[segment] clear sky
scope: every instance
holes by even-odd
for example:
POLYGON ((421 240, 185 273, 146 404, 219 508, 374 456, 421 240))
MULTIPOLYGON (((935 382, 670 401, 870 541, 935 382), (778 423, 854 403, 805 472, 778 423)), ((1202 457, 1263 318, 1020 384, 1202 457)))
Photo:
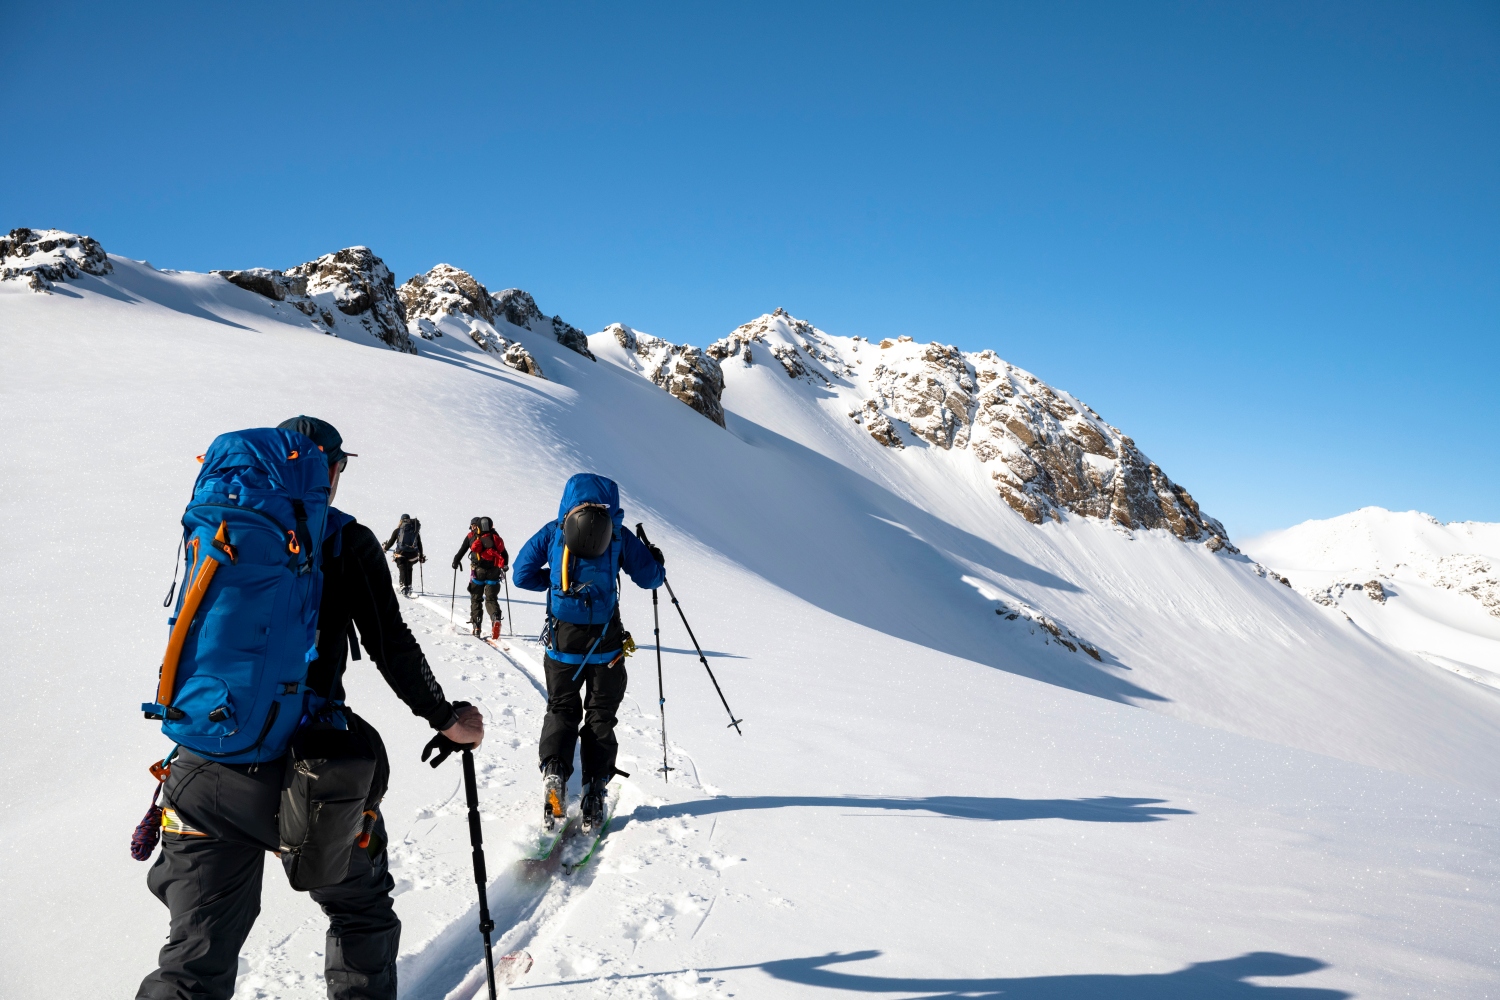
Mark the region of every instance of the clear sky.
POLYGON ((699 346, 778 305, 834 334, 909 335, 998 354, 1088 401, 1240 536, 1373 504, 1457 519, 1500 519, 1500 3, 1260 3, 562 4, 48 4, 0 0, 0 226, 58 227, 98 237, 108 250, 179 270, 292 265, 350 244, 369 244, 402 279, 442 261, 467 269, 492 289, 519 286, 587 332, 614 321, 699 346))

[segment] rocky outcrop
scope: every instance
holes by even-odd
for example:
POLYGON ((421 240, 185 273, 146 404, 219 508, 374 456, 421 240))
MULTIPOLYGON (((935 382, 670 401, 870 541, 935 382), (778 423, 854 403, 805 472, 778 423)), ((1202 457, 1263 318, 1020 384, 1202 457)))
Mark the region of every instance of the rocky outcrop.
POLYGON ((49 294, 55 282, 78 279, 84 274, 100 276, 110 273, 114 268, 99 243, 91 238, 53 229, 41 230, 17 227, 0 239, 0 280, 24 280, 32 291, 49 294))
POLYGON ((494 303, 488 290, 467 272, 441 262, 426 273, 412 277, 398 289, 409 323, 419 318, 432 318, 445 315, 475 317, 493 325, 495 317, 494 303))
MULTIPOLYGON (((1177 485, 1126 436, 1077 399, 1004 362, 992 350, 968 354, 935 342, 923 345, 904 337, 874 345, 866 378, 878 414, 905 425, 914 439, 936 449, 968 449, 980 462, 997 492, 1017 513, 1038 524, 1062 510, 1108 520, 1128 529, 1167 529, 1179 538, 1204 542, 1212 550, 1234 550, 1221 523, 1204 514, 1188 492, 1177 485)), ((889 439, 890 429, 876 421, 866 423, 876 440, 889 439)))
POLYGON ((721 399, 724 387, 724 376, 718 360, 692 345, 678 345, 637 331, 616 322, 602 331, 612 336, 618 344, 632 354, 646 377, 698 412, 723 427, 725 422, 721 399))
POLYGON ((408 332, 404 308, 397 294, 393 275, 380 258, 367 247, 358 246, 344 249, 283 271, 260 268, 214 272, 240 287, 293 306, 332 333, 336 332, 337 323, 330 306, 357 323, 367 332, 393 349, 408 353, 417 352, 408 332))
POLYGON ((704 353, 726 365, 774 364, 791 379, 839 396, 850 419, 883 446, 899 449, 915 446, 971 452, 1005 503, 1033 523, 1060 518, 1062 511, 1108 520, 1126 529, 1166 529, 1184 540, 1201 541, 1212 551, 1237 552, 1221 523, 1204 514, 1189 493, 1171 481, 1129 438, 1075 398, 1002 361, 993 351, 966 353, 939 343, 918 344, 909 335, 872 343, 860 337, 835 338, 779 309, 739 327, 704 353))
POLYGON ((469 273, 447 264, 438 264, 426 273, 412 277, 399 288, 398 293, 404 307, 409 331, 423 339, 434 340, 443 336, 444 328, 467 337, 480 348, 499 357, 505 365, 525 374, 545 379, 540 363, 519 342, 500 333, 495 326, 496 314, 495 302, 490 292, 469 273))
POLYGON ((589 348, 586 335, 580 330, 563 321, 560 316, 547 316, 540 311, 531 295, 523 290, 511 288, 491 295, 495 316, 515 326, 536 332, 551 334, 563 346, 593 360, 597 360, 589 348))
POLYGON ((1479 555, 1456 553, 1443 556, 1430 565, 1418 571, 1418 576, 1431 585, 1465 594, 1477 600, 1491 616, 1500 617, 1500 574, 1489 559, 1479 555))
POLYGON ((710 345, 704 353, 720 362, 734 357, 747 366, 755 364, 757 348, 782 367, 790 378, 828 387, 833 384, 819 368, 827 368, 834 376, 855 374, 854 369, 843 362, 836 350, 829 345, 824 334, 805 321, 797 319, 778 306, 774 312, 742 325, 726 337, 710 345), (821 366, 807 365, 802 353, 821 362, 821 366))

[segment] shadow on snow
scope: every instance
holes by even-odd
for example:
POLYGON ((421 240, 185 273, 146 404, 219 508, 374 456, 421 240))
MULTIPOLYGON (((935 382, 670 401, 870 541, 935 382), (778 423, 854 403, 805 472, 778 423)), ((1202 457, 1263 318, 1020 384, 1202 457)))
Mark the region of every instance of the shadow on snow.
POLYGON ((900 813, 923 812, 947 818, 995 821, 1014 821, 1038 819, 1061 819, 1084 822, 1134 823, 1159 821, 1170 815, 1193 815, 1191 810, 1161 807, 1162 799, 1105 796, 1079 799, 1024 799, 966 796, 898 797, 829 796, 723 796, 657 806, 639 805, 627 819, 643 821, 684 816, 703 816, 726 812, 787 808, 828 808, 878 810, 900 813))
MULTIPOLYGON (((1271 952, 1254 952, 1228 959, 1196 963, 1170 973, 1120 974, 1072 974, 1028 977, 934 978, 864 975, 834 970, 830 966, 878 958, 881 951, 869 950, 702 969, 702 974, 759 969, 778 981, 855 993, 892 994, 929 998, 957 997, 1014 1000, 1258 1000, 1346 1000, 1353 995, 1341 990, 1312 987, 1264 985, 1247 981, 1252 978, 1296 976, 1326 968, 1328 964, 1314 958, 1271 952)), ((596 980, 572 981, 512 987, 512 991, 588 983, 596 980)), ((627 979, 681 975, 686 969, 613 977, 627 979)))

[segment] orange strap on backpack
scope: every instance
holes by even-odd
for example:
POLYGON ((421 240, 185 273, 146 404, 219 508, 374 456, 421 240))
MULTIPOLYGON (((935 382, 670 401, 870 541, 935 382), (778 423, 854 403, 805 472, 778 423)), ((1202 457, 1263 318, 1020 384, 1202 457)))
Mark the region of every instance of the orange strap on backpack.
MULTIPOLYGON (((191 584, 183 597, 182 608, 171 633, 161 668, 157 700, 163 708, 169 707, 175 692, 175 675, 188 630, 219 564, 218 559, 208 558, 203 560, 191 584)), ((222 521, 213 540, 227 552, 227 523, 222 521)))

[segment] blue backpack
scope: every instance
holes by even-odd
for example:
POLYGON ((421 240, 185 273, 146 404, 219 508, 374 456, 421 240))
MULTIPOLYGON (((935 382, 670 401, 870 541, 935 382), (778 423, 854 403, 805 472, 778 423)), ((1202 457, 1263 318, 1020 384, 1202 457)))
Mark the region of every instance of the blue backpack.
POLYGON ((183 518, 185 581, 172 619, 155 701, 141 706, 147 718, 162 719, 162 732, 180 746, 223 763, 248 763, 281 757, 306 714, 319 712, 324 702, 306 687, 308 665, 317 655, 317 621, 322 589, 321 550, 329 515, 329 481, 325 453, 307 437, 294 431, 266 428, 221 434, 208 449, 183 518))
POLYGON ((549 608, 552 615, 565 622, 583 625, 608 625, 618 602, 618 575, 620 570, 624 514, 620 507, 618 486, 613 480, 593 474, 586 473, 573 476, 567 482, 560 504, 556 530, 549 550, 550 578, 549 608), (607 507, 613 526, 613 537, 607 549, 597 558, 584 558, 567 550, 562 525, 569 512, 583 503, 607 507))

